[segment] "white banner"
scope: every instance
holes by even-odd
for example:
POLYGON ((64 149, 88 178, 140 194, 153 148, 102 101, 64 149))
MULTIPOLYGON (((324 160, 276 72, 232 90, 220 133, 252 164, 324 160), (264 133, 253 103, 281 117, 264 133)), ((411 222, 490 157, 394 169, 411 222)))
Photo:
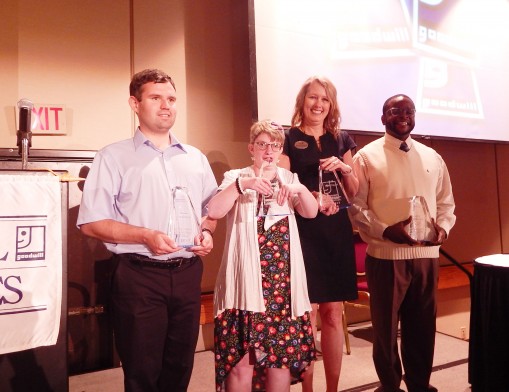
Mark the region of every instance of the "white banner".
POLYGON ((62 294, 62 243, 61 194, 59 177, 40 173, 33 174, 7 175, 0 174, 0 354, 56 344, 59 330, 62 294))

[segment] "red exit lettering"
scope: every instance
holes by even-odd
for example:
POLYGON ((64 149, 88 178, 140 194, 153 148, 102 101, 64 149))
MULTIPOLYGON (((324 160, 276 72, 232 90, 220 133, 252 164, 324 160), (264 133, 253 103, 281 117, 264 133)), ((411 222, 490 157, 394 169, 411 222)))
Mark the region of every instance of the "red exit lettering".
POLYGON ((61 134, 66 133, 65 118, 65 107, 61 105, 35 105, 32 109, 32 124, 31 128, 33 133, 43 133, 47 134, 56 133, 61 134))

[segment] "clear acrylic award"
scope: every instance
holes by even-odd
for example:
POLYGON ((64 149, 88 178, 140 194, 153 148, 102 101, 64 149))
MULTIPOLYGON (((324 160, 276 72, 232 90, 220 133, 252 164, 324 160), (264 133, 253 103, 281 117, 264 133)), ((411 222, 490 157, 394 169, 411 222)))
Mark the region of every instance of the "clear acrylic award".
MULTIPOLYGON (((324 181, 323 176, 324 172, 319 166, 319 198, 318 200, 320 208, 323 207, 323 195, 328 195, 332 200, 338 207, 340 209, 351 207, 351 203, 344 188, 344 187, 335 170, 333 172, 334 178, 330 178, 324 181)), ((326 173, 332 173, 327 170, 326 173)))
POLYGON ((412 239, 423 243, 436 241, 437 235, 426 201, 423 196, 414 196, 409 199, 410 207, 410 215, 413 217, 409 225, 407 225, 407 232, 412 239))
POLYGON ((272 189, 272 193, 269 195, 262 195, 257 210, 257 216, 280 216, 291 215, 286 201, 282 206, 278 204, 277 199, 278 194, 281 187, 282 183, 277 173, 277 168, 274 162, 263 164, 260 170, 260 177, 264 177, 270 179, 272 189))
POLYGON ((172 196, 173 208, 170 214, 169 232, 168 234, 177 244, 179 246, 186 248, 194 246, 194 239, 199 234, 200 226, 200 220, 197 216, 186 188, 178 186, 171 190, 172 196))

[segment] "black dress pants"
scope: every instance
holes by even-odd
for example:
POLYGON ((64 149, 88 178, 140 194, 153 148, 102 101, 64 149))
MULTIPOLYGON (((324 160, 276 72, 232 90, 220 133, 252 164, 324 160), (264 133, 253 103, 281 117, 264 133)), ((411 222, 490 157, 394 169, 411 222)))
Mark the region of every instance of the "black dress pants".
POLYGON ((201 281, 203 266, 201 258, 174 269, 166 269, 157 267, 140 265, 131 261, 129 255, 116 255, 117 265, 113 278, 112 297, 112 306, 115 341, 124 372, 125 392, 183 392, 187 390, 192 371, 195 351, 199 330, 201 290, 201 281))
POLYGON ((383 260, 366 255, 366 272, 370 296, 370 305, 374 337, 373 348, 373 358, 376 370, 384 392, 399 391, 402 378, 402 363, 405 373, 405 381, 409 392, 423 392, 431 390, 429 384, 433 362, 436 327, 436 296, 439 268, 438 259, 428 258, 401 260, 383 260), (401 361, 397 341, 399 323, 401 330, 401 361))

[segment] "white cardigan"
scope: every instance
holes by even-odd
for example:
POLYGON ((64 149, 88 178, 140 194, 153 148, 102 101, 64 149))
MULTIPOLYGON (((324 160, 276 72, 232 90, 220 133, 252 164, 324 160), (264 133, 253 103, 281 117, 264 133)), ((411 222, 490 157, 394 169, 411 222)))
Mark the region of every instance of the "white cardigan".
MULTIPOLYGON (((257 312, 262 312, 266 311, 263 298, 259 246, 258 248, 257 222, 255 210, 257 202, 257 192, 252 190, 246 190, 244 195, 241 194, 227 215, 227 228, 225 245, 221 265, 217 276, 214 297, 214 312, 216 316, 227 309, 236 309, 257 312)), ((291 305, 292 317, 302 316, 305 312, 311 310, 308 294, 306 276, 298 230, 294 213, 294 205, 300 201, 295 196, 290 202, 287 211, 291 212, 289 216, 290 245, 291 305)), ((243 169, 231 170, 225 173, 224 179, 218 190, 224 189, 240 176, 256 176, 251 166, 243 169)), ((298 176, 285 169, 278 168, 278 175, 283 183, 299 183, 298 176)), ((266 229, 284 217, 267 217, 265 223, 266 229)))

